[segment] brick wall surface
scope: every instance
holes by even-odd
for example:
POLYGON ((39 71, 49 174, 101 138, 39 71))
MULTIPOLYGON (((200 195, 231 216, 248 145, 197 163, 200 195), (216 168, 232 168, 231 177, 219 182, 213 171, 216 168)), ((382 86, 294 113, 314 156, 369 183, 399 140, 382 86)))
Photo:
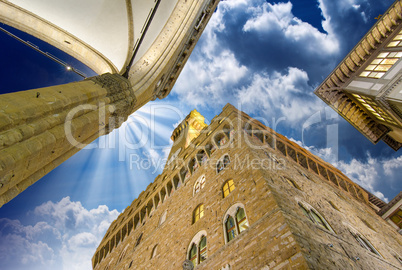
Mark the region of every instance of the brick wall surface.
POLYGON ((192 239, 201 231, 207 238, 207 259, 198 265, 197 269, 401 269, 401 265, 397 258, 402 242, 401 236, 374 212, 369 206, 366 193, 335 168, 268 128, 227 104, 219 116, 215 117, 194 141, 193 145, 182 151, 176 161, 183 159, 184 163, 170 164, 111 225, 93 258, 94 269, 182 269, 183 262, 187 260, 192 239), (208 156, 208 162, 203 164, 187 178, 179 177, 181 184, 176 191, 174 179, 183 168, 191 169, 186 165, 199 151, 222 134, 228 135, 227 143, 208 156), (250 226, 226 244, 224 227, 225 215, 230 207, 242 203, 250 226), (332 232, 321 227, 306 217, 298 203, 310 206, 324 218, 332 228, 332 232), (362 247, 350 232, 357 232, 374 246, 381 256, 362 247), (222 185, 232 178, 236 187, 227 197, 223 198, 222 185), (230 156, 230 164, 217 174, 216 163, 225 155, 230 156), (193 211, 200 204, 204 204, 204 216, 193 224, 193 211), (194 195, 194 185, 203 174, 206 179, 204 188, 194 195), (171 186, 174 191, 162 203, 158 203, 171 186), (269 146, 269 135, 277 139, 273 147, 269 146), (167 211, 165 223, 159 224, 162 215, 167 211), (314 170, 313 164, 317 164, 320 169, 314 170), (156 255, 151 257, 156 244, 156 255), (136 245, 141 234, 141 242, 136 245), (159 205, 156 209, 150 205, 159 205), (122 241, 115 240, 124 237, 122 241))

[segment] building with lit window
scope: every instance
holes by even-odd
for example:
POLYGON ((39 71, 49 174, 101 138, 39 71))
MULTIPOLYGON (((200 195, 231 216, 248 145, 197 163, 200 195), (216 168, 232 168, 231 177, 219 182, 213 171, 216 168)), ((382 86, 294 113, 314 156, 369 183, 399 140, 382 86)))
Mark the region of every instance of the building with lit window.
POLYGON ((171 137, 174 143, 163 171, 120 215, 110 226, 93 257, 92 262, 94 270, 128 269, 303 269, 402 269, 401 253, 402 237, 392 226, 378 215, 369 200, 369 194, 338 170, 293 142, 228 104, 219 115, 212 119, 210 125, 204 124, 204 118, 194 109, 174 131, 171 137))
POLYGON ((380 210, 378 214, 384 219, 392 226, 402 234, 402 192, 401 192, 384 207, 380 210))
POLYGON ((315 91, 316 95, 329 105, 371 141, 375 143, 382 140, 395 150, 401 149, 402 143, 402 90, 401 86, 402 74, 402 23, 402 1, 398 0, 380 17, 377 22, 315 91))

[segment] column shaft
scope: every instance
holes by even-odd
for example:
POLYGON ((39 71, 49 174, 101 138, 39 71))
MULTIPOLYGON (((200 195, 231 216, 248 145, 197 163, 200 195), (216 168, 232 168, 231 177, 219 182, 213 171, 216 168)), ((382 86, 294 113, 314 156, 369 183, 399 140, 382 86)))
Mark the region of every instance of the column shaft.
POLYGON ((128 80, 117 74, 106 74, 91 78, 79 82, 7 94, 0 95, 0 206, 9 201, 25 189, 77 152, 86 145, 102 135, 110 132, 125 120, 132 111, 136 101, 133 91, 128 80))

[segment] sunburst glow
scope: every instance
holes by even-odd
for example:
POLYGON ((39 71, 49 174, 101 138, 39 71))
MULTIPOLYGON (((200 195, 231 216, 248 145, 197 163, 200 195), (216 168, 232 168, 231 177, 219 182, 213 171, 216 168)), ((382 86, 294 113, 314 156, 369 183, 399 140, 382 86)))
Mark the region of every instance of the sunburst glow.
POLYGON ((172 142, 167 134, 172 134, 175 124, 183 119, 186 114, 179 109, 171 105, 163 105, 152 103, 145 106, 135 113, 119 128, 93 142, 65 163, 69 164, 55 171, 60 181, 65 182, 72 198, 79 197, 84 205, 88 207, 94 207, 100 204, 113 205, 116 209, 121 210, 132 202, 145 187, 163 170, 172 142))

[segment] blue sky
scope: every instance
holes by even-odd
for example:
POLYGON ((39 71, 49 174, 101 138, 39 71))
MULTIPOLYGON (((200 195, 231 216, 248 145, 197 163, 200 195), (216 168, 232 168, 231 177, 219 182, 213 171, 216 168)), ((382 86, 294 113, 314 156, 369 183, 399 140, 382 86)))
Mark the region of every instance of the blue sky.
MULTIPOLYGON (((283 2, 256 0, 230 0, 221 2, 172 91, 166 99, 154 101, 133 114, 120 129, 95 141, 91 146, 78 153, 0 209, 0 269, 91 269, 90 259, 109 225, 161 171, 170 148, 170 135, 174 128, 194 107, 209 120, 221 112, 222 107, 228 102, 305 147, 340 169, 357 183, 385 200, 391 200, 402 188, 402 153, 394 151, 381 141, 375 146, 313 94, 314 90, 353 47, 375 22, 374 18, 383 13, 393 1, 363 0, 298 0, 283 2)), ((2 62, 0 92, 5 93, 70 82, 81 78, 0 32, 0 58, 2 62)), ((19 37, 29 40, 90 76, 94 74, 72 58, 20 32, 19 37)))

